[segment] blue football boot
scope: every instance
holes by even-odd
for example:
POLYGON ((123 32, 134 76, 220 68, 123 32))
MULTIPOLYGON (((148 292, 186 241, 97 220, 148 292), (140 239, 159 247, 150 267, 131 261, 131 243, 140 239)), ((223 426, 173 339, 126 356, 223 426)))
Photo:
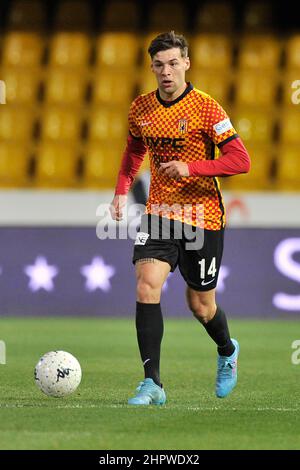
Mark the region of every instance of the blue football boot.
POLYGON ((235 347, 235 350, 231 356, 218 356, 217 370, 216 389, 216 396, 219 398, 225 398, 233 389, 236 385, 237 381, 237 362, 239 351, 239 344, 237 340, 233 339, 232 338, 232 342, 235 347))
POLYGON ((166 400, 166 395, 163 389, 159 386, 150 378, 146 378, 143 382, 142 381, 136 390, 136 395, 128 400, 128 404, 133 405, 148 405, 152 404, 157 405, 161 405, 165 404, 166 400))

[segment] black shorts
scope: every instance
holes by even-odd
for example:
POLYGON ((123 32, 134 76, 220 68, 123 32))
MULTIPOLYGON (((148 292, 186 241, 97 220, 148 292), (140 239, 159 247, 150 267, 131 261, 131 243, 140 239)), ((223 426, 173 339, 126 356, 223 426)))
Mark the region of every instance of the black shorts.
POLYGON ((189 287, 198 291, 207 291, 216 287, 222 259, 224 236, 224 229, 216 231, 201 229, 175 221, 153 215, 148 214, 142 216, 140 230, 137 235, 134 247, 133 259, 133 263, 140 259, 153 258, 170 263, 172 273, 178 265, 181 274, 189 287))

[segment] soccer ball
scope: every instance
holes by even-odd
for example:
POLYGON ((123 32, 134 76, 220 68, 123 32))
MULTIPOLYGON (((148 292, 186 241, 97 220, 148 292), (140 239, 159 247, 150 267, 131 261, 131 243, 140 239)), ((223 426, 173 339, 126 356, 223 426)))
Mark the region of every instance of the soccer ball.
POLYGON ((37 386, 47 395, 53 397, 64 397, 74 392, 80 384, 82 374, 80 365, 77 359, 69 353, 64 351, 52 351, 43 355, 38 362, 35 368, 34 375, 37 386))

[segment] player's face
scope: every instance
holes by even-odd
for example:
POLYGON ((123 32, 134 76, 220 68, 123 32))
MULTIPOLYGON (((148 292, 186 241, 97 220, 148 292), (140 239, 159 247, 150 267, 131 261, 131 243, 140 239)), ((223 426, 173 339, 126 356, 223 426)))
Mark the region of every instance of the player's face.
POLYGON ((172 100, 177 98, 185 90, 185 74, 190 66, 189 58, 181 56, 181 52, 179 48, 175 48, 159 52, 153 57, 151 67, 153 72, 155 73, 160 94, 163 99, 172 100))

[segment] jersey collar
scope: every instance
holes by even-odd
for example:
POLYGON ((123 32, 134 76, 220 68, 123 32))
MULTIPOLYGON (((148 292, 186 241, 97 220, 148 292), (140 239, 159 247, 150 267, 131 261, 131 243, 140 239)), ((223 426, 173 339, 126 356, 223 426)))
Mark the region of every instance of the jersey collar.
POLYGON ((161 98, 158 89, 156 91, 156 97, 159 102, 165 107, 167 108, 172 106, 179 102, 180 101, 193 89, 193 86, 189 81, 186 88, 182 94, 174 100, 172 101, 166 101, 161 98))

